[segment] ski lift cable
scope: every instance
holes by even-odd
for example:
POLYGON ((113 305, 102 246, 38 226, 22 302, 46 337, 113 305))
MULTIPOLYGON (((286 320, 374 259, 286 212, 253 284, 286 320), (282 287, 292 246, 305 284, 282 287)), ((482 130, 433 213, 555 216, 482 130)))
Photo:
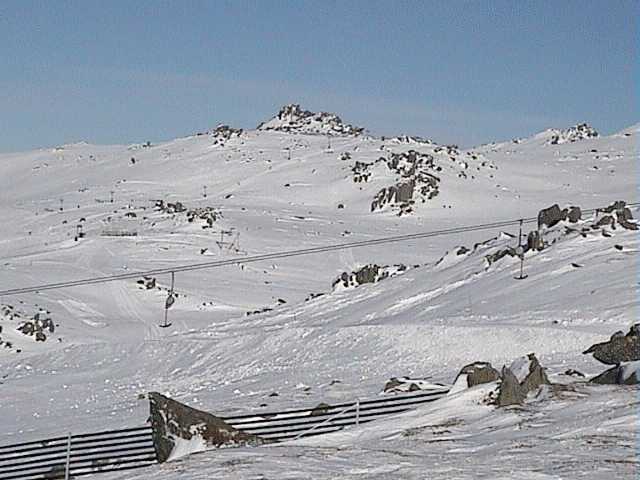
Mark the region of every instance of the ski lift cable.
MULTIPOLYGON (((5 296, 38 292, 57 289, 105 283, 114 281, 134 279, 145 276, 154 276, 178 272, 184 272, 251 263, 268 260, 287 258, 341 250, 393 243, 397 243, 428 238, 501 228, 517 225, 538 222, 538 216, 458 227, 446 229, 415 233, 358 241, 293 250, 254 255, 200 263, 177 265, 164 268, 137 271, 111 275, 38 285, 4 290, 0 290, 0 295, 5 296)), ((581 210, 583 214, 589 214, 603 209, 601 208, 581 210)), ((629 207, 640 206, 640 202, 625 204, 629 207)))

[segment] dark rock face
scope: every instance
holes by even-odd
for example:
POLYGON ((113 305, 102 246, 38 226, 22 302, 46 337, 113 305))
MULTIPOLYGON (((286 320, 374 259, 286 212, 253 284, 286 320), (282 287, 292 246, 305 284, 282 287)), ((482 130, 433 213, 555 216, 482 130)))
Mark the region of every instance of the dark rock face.
POLYGON ((170 456, 179 439, 190 440, 195 436, 201 437, 207 447, 218 447, 224 445, 259 444, 264 442, 259 437, 245 433, 232 427, 216 416, 187 406, 181 403, 155 392, 150 392, 148 396, 150 403, 150 417, 152 425, 154 446, 159 463, 165 462, 170 456))
MULTIPOLYGON (((435 164, 434 156, 410 150, 402 153, 393 153, 387 158, 382 157, 374 163, 385 162, 389 170, 401 177, 395 184, 384 188, 377 193, 371 204, 371 211, 381 210, 388 205, 399 208, 398 215, 410 214, 417 199, 424 202, 433 198, 439 194, 439 186, 440 178, 434 175, 440 169, 435 164)), ((362 172, 362 163, 357 170, 362 172)))
POLYGON ((544 249, 544 243, 539 231, 535 230, 529 233, 527 237, 527 250, 537 250, 539 251, 544 249))
POLYGON ((634 385, 640 384, 640 373, 637 368, 633 368, 628 364, 621 364, 623 365, 618 365, 608 370, 593 378, 589 381, 590 383, 601 384, 634 385), (630 372, 626 370, 630 368, 630 372))
POLYGON ((613 334, 609 341, 596 344, 593 345, 583 352, 583 354, 592 354, 596 360, 608 365, 617 365, 623 362, 640 361, 640 324, 634 324, 626 335, 621 332, 617 332, 613 334))
POLYGON ((501 407, 518 404, 522 404, 526 398, 527 394, 525 390, 520 384, 515 376, 508 367, 504 366, 501 373, 501 381, 498 394, 497 405, 501 407))
POLYGON ((550 207, 540 210, 538 217, 538 230, 544 226, 551 227, 555 225, 566 218, 566 213, 563 214, 563 210, 561 210, 558 204, 555 204, 550 207))
POLYGON ((586 123, 580 123, 573 127, 562 130, 553 130, 553 134, 548 143, 551 145, 556 145, 566 143, 571 143, 585 139, 596 138, 600 135, 595 129, 586 123))
POLYGON ((223 146, 226 142, 232 138, 238 138, 242 136, 244 130, 240 129, 233 128, 227 125, 221 124, 216 127, 213 131, 209 132, 212 137, 214 138, 213 145, 218 145, 223 146))
POLYGON ((540 364, 534 354, 529 354, 528 358, 530 362, 529 367, 529 372, 525 378, 521 383, 527 393, 537 389, 542 385, 548 384, 550 383, 544 369, 540 364))
POLYGON ((513 372, 517 362, 512 363, 511 367, 503 367, 501 374, 501 381, 498 394, 497 403, 500 407, 517 404, 522 404, 529 393, 536 390, 541 386, 550 383, 543 368, 533 353, 531 353, 519 360, 528 363, 528 370, 521 380, 515 375, 523 372, 513 372))
POLYGON ((630 230, 638 230, 639 228, 638 224, 634 221, 631 210, 626 206, 626 202, 622 201, 617 201, 604 208, 598 209, 596 213, 604 213, 605 215, 601 217, 595 225, 595 227, 604 226, 610 226, 615 229, 616 222, 623 228, 630 230))
POLYGON ((331 406, 325 403, 321 403, 314 407, 309 415, 314 416, 318 416, 327 414, 330 410, 331 406))
POLYGON ((552 227, 561 221, 567 220, 572 223, 578 222, 582 216, 582 212, 579 206, 571 206, 560 210, 559 204, 555 204, 550 207, 541 210, 538 215, 538 229, 542 228, 543 226, 552 227))
POLYGON ((407 270, 406 266, 401 264, 392 266, 380 266, 376 264, 369 264, 351 273, 343 272, 332 284, 333 287, 340 285, 346 288, 359 286, 368 283, 376 283, 387 278, 398 274, 407 270))
POLYGON ((572 223, 576 223, 577 222, 581 219, 582 215, 582 213, 580 207, 576 206, 570 206, 568 210, 567 217, 568 221, 572 223))
POLYGON ((258 130, 313 134, 342 135, 359 135, 364 132, 364 128, 344 123, 340 117, 332 113, 324 112, 317 113, 302 109, 299 104, 289 104, 282 107, 276 116, 266 122, 261 123, 257 128, 258 130))
POLYGON ((486 362, 475 362, 465 366, 459 371, 458 377, 462 375, 466 375, 467 386, 470 388, 476 385, 497 381, 500 377, 500 373, 495 369, 494 369, 490 363, 486 362))

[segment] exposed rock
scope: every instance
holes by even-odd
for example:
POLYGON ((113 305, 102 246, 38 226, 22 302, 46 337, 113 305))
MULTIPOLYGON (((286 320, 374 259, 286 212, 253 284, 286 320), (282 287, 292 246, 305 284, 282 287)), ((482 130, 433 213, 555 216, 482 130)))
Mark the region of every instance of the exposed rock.
POLYGON ((315 407, 313 408, 310 414, 312 416, 317 416, 324 415, 328 413, 331 407, 329 404, 324 403, 320 403, 315 407))
POLYGON ((527 240, 527 250, 535 250, 539 251, 544 249, 544 244, 542 236, 538 230, 534 230, 528 233, 527 240))
POLYGON ((582 140, 592 138, 597 138, 599 135, 597 131, 586 123, 581 123, 567 129, 561 130, 551 129, 551 137, 548 143, 552 145, 556 145, 566 143, 571 143, 582 140))
POLYGON ((386 139, 389 143, 404 144, 418 144, 429 145, 433 143, 431 140, 423 138, 418 136, 413 136, 404 135, 400 136, 393 137, 386 139))
POLYGON ((610 226, 615 229, 616 222, 622 227, 629 230, 638 230, 639 228, 638 224, 634 221, 631 210, 626 206, 626 202, 622 201, 617 201, 608 206, 597 210, 597 214, 602 213, 606 214, 599 219, 594 225, 594 229, 601 226, 610 226))
POLYGON ((535 354, 531 353, 524 357, 517 358, 509 367, 503 367, 501 374, 501 381, 498 392, 497 403, 499 407, 523 403, 529 393, 536 390, 542 385, 550 383, 544 370, 535 356, 535 354))
POLYGON ((402 153, 392 153, 389 158, 382 157, 377 161, 384 161, 389 169, 401 177, 396 184, 384 188, 377 193, 371 204, 371 211, 381 210, 387 205, 398 207, 400 215, 411 213, 416 200, 424 202, 433 198, 439 194, 439 186, 440 178, 431 173, 440 169, 434 164, 434 156, 410 150, 402 153))
POLYGON ((356 287, 368 283, 376 283, 391 276, 394 276, 407 270, 406 266, 401 264, 390 266, 380 266, 376 264, 368 264, 357 270, 350 273, 344 272, 332 283, 333 289, 339 286, 345 288, 356 287))
POLYGON ((469 388, 479 384, 488 383, 498 380, 500 377, 500 373, 487 362, 475 362, 465 366, 461 369, 456 378, 456 382, 462 375, 466 376, 466 383, 469 388))
POLYGON ((206 224, 201 228, 212 228, 216 221, 223 217, 221 212, 219 209, 212 207, 200 207, 192 209, 186 211, 186 217, 188 222, 193 223, 196 219, 204 221, 206 224))
POLYGON ((148 290, 153 289, 156 287, 157 281, 155 277, 151 277, 145 276, 141 279, 136 281, 137 284, 144 288, 148 290))
POLYGON ((55 331, 55 325, 52 319, 47 316, 49 312, 42 311, 35 314, 32 319, 25 321, 18 326, 17 330, 27 336, 33 336, 36 342, 46 342, 47 337, 45 332, 54 333, 55 331))
POLYGON ((567 216, 567 220, 572 223, 576 223, 577 222, 581 219, 582 215, 582 212, 579 206, 571 206, 568 210, 567 216))
POLYGON ((242 136, 244 130, 230 127, 228 125, 220 124, 215 129, 208 133, 214 137, 213 145, 223 145, 232 138, 238 138, 242 136))
POLYGON ((626 335, 621 332, 617 332, 612 335, 609 341, 596 344, 593 345, 583 352, 583 354, 592 354, 596 360, 608 365, 617 365, 623 362, 630 362, 640 360, 640 337, 639 332, 640 324, 634 324, 626 335))
POLYGON ((591 379, 589 383, 602 384, 633 385, 640 384, 640 362, 632 362, 628 363, 624 363, 607 370, 599 375, 591 379))
MULTIPOLYGON (((529 369, 523 381, 521 379, 521 386, 523 386, 527 393, 535 390, 541 386, 541 385, 550 384, 545 371, 533 353, 531 353, 526 357, 529 361, 529 369)), ((513 369, 513 365, 509 368, 513 369)))
POLYGON ((164 200, 156 200, 154 205, 155 210, 170 214, 176 213, 180 213, 186 211, 186 207, 180 202, 170 203, 172 202, 164 202, 164 200))
POLYGON ((282 107, 276 116, 266 122, 261 123, 256 129, 266 131, 272 130, 275 131, 300 133, 309 134, 342 135, 359 135, 363 133, 363 128, 344 123, 336 114, 324 112, 316 113, 302 109, 299 104, 289 104, 282 107))
POLYGON ((150 403, 150 418, 153 430, 153 441, 159 463, 166 462, 171 456, 172 452, 177 444, 182 440, 189 441, 195 438, 202 440, 203 444, 203 449, 230 445, 259 444, 264 442, 259 437, 242 432, 227 424, 220 418, 208 413, 195 409, 155 392, 150 392, 148 396, 150 403))
POLYGON ((561 221, 566 219, 566 213, 561 210, 558 204, 555 204, 550 207, 540 210, 538 217, 538 229, 540 229, 544 226, 551 227, 555 225, 561 221))
POLYGON ((505 247, 507 248, 497 250, 497 251, 491 254, 486 255, 485 258, 489 265, 490 265, 508 255, 512 257, 517 256, 516 249, 512 247, 505 247))
POLYGON ((448 388, 441 384, 436 384, 429 382, 424 379, 415 379, 407 377, 402 377, 398 378, 394 377, 387 381, 383 389, 383 393, 402 393, 429 390, 442 390, 448 388))
POLYGON ((527 393, 518 381, 518 380, 508 367, 504 366, 501 373, 501 382, 499 388, 497 401, 496 402, 498 406, 502 407, 517 404, 522 404, 526 398, 527 393))

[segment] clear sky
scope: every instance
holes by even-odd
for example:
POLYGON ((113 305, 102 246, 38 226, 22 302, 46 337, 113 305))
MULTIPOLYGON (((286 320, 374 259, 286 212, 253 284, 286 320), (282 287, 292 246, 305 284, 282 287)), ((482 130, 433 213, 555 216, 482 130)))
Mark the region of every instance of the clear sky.
POLYGON ((0 151, 20 150, 85 140, 94 143, 126 143, 169 139, 202 131, 221 123, 250 129, 273 115, 282 104, 296 102, 308 109, 330 111, 377 134, 415 134, 446 142, 468 145, 527 135, 549 127, 565 127, 583 120, 607 134, 638 122, 638 22, 640 2, 618 0, 582 1, 373 1, 279 1, 273 0, 235 1, 1 0, 0 5, 0 151))

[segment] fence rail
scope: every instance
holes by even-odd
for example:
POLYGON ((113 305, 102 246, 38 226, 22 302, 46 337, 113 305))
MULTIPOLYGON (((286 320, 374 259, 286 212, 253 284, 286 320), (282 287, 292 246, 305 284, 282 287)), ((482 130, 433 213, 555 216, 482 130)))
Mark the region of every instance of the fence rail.
MULTIPOLYGON (((111 472, 148 466, 157 463, 151 426, 133 428, 57 437, 43 440, 0 446, 0 480, 51 480, 71 478, 103 472, 111 472), (69 477, 65 477, 67 466, 69 477)), ((228 423, 238 429, 274 442, 278 442, 333 432, 349 426, 366 423, 393 414, 407 411, 425 403, 435 401, 448 393, 449 388, 445 386, 439 389, 347 403, 320 406, 312 408, 221 417, 228 423)))
POLYGON ((349 426, 365 423, 393 414, 405 412, 425 403, 435 401, 448 393, 449 388, 443 385, 442 389, 416 392, 416 393, 376 399, 337 404, 316 408, 252 414, 224 417, 225 422, 242 431, 276 442, 322 434, 337 431, 349 426))
POLYGON ((153 444, 151 426, 133 428, 67 436, 4 446, 0 446, 0 480, 49 480, 71 478, 101 472, 117 471, 147 466, 158 462, 153 444), (68 465, 68 478, 65 474, 68 465))

